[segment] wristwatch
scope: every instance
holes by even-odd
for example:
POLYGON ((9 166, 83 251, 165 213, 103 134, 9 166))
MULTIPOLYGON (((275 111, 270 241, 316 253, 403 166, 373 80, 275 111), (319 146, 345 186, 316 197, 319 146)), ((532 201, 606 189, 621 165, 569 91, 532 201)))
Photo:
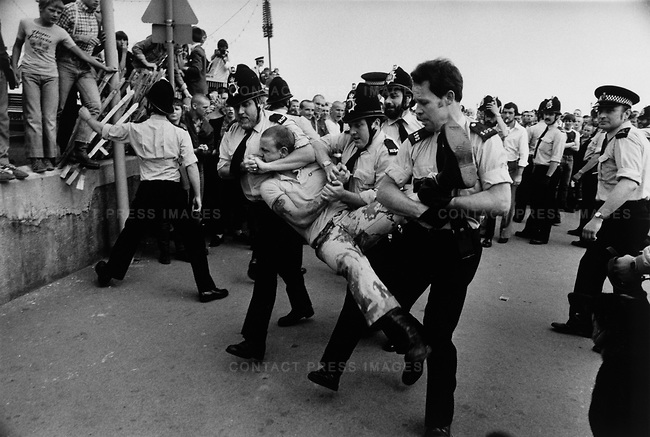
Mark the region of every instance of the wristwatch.
POLYGON ((594 214, 593 218, 595 218, 603 220, 604 218, 603 214, 599 211, 598 211, 594 214))
POLYGON ((322 163, 322 168, 324 168, 332 164, 333 163, 329 160, 327 160, 322 163))

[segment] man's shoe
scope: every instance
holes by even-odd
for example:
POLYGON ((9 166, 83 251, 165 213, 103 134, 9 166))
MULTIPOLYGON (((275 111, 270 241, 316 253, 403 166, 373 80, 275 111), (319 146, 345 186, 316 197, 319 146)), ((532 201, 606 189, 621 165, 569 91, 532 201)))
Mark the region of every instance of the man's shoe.
POLYGON ((32 170, 36 173, 42 173, 46 171, 46 167, 42 159, 38 158, 32 158, 31 160, 31 164, 32 170))
POLYGON ((379 319, 377 323, 389 340, 395 344, 398 353, 405 353, 405 366, 402 375, 402 382, 406 385, 412 385, 421 377, 424 369, 424 362, 432 351, 431 347, 427 345, 421 333, 422 324, 403 308, 398 307, 391 310, 379 319))
POLYGON ((489 248, 492 247, 492 239, 486 238, 487 239, 483 239, 481 243, 481 246, 485 248, 489 248))
POLYGON ((170 252, 163 253, 161 252, 159 256, 159 263, 166 265, 172 264, 171 263, 171 257, 169 253, 170 252))
POLYGON ((530 239, 534 236, 531 233, 524 230, 520 231, 517 231, 513 234, 517 237, 523 238, 526 239, 530 239))
POLYGON ((16 179, 15 175, 9 170, 8 169, 6 170, 2 168, 0 168, 0 182, 5 182, 16 179))
POLYGON ((500 237, 497 241, 498 243, 503 244, 507 243, 509 240, 509 238, 504 237, 500 237))
POLYGON ((46 169, 46 171, 52 171, 55 169, 55 165, 53 164, 52 160, 48 158, 45 158, 42 160, 46 169))
POLYGON ((209 247, 217 247, 221 245, 224 241, 224 236, 222 235, 214 235, 211 239, 209 245, 209 247))
POLYGON ((226 352, 232 355, 245 359, 251 359, 259 361, 263 360, 265 353, 265 345, 251 342, 245 340, 238 344, 229 345, 226 349, 226 352))
POLYGON ((87 151, 89 145, 88 143, 75 141, 74 161, 86 168, 95 170, 100 168, 100 162, 93 160, 88 156, 87 151))
POLYGON ((582 234, 582 229, 578 228, 576 229, 574 229, 567 231, 567 234, 573 236, 580 237, 582 234))
POLYGON ((255 280, 257 272, 257 259, 252 257, 249 263, 247 271, 247 275, 251 280, 255 280))
POLYGON ((447 426, 443 427, 434 427, 436 428, 427 427, 424 434, 424 437, 452 437, 451 431, 450 430, 450 426, 447 426))
POLYGON ((287 327, 292 326, 300 322, 303 318, 306 319, 311 318, 314 314, 313 308, 308 308, 308 309, 300 311, 292 309, 287 315, 279 318, 277 324, 281 327, 287 327))
POLYGON ((541 240, 537 239, 531 239, 529 242, 529 244, 534 245, 544 245, 548 243, 548 241, 541 240))
POLYGON ((19 169, 15 166, 11 164, 0 164, 0 173, 4 170, 8 171, 9 173, 13 174, 14 177, 19 180, 22 180, 28 177, 29 175, 28 173, 23 171, 19 169))
POLYGON ((324 369, 325 368, 321 368, 316 371, 309 372, 307 376, 309 380, 319 385, 329 389, 333 391, 338 391, 339 383, 341 372, 329 372, 324 369))
POLYGON ((112 278, 108 271, 108 267, 106 262, 102 260, 97 263, 94 269, 97 275, 97 282, 100 287, 105 287, 109 286, 112 278))
POLYGON ((224 298, 228 296, 228 290, 226 289, 215 288, 215 289, 202 292, 199 292, 199 302, 205 303, 216 300, 224 298))
POLYGON ((580 324, 580 323, 570 319, 566 323, 554 322, 551 323, 552 329, 560 333, 571 335, 582 336, 582 337, 591 338, 593 329, 592 326, 580 324))

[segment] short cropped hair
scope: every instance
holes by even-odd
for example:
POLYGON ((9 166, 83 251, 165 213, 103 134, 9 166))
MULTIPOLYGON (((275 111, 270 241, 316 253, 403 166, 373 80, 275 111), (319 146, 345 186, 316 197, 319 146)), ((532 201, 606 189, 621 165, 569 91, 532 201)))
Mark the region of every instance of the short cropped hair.
POLYGON ((46 8, 55 3, 61 3, 62 8, 64 4, 63 0, 38 0, 39 10, 42 10, 46 8))
POLYGON ((313 103, 313 101, 308 99, 307 99, 300 101, 300 109, 303 109, 304 107, 304 103, 313 103))
POLYGON ((414 83, 420 85, 427 81, 429 82, 429 88, 432 93, 441 98, 449 91, 453 91, 455 96, 455 101, 460 102, 462 99, 463 83, 463 79, 459 70, 449 59, 443 58, 437 58, 437 59, 424 62, 418 65, 411 74, 414 83))
POLYGON ((291 153, 295 148, 295 137, 293 133, 290 129, 285 126, 281 125, 276 125, 269 128, 262 133, 262 138, 269 138, 274 144, 277 149, 281 149, 283 147, 287 148, 288 152, 291 153))
POLYGON ((515 115, 520 115, 516 104, 512 102, 507 102, 503 107, 503 109, 514 109, 515 115))

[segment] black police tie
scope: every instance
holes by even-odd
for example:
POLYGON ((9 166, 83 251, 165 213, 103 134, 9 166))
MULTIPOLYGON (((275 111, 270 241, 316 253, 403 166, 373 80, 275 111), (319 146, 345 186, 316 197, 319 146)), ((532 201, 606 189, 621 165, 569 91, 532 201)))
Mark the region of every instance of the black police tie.
POLYGON ((408 137, 408 133, 404 125, 407 124, 405 120, 401 118, 397 120, 399 136, 400 138, 400 142, 404 142, 408 137))
POLYGON ((241 174, 241 164, 243 160, 246 149, 246 143, 254 131, 252 130, 246 134, 238 146, 234 153, 232 157, 230 168, 230 175, 234 177, 239 177, 241 174))
POLYGON ((549 128, 549 125, 547 125, 546 128, 542 134, 538 139, 535 149, 533 157, 534 159, 537 155, 539 146, 544 136, 547 132, 549 128))
POLYGON ((606 134, 605 133, 603 143, 600 151, 600 155, 602 155, 604 152, 608 144, 609 140, 606 134))
POLYGON ((357 161, 362 151, 361 149, 357 148, 356 152, 354 153, 346 163, 346 167, 350 174, 350 177, 344 186, 347 189, 349 186, 352 179, 352 176, 354 172, 354 168, 357 161))

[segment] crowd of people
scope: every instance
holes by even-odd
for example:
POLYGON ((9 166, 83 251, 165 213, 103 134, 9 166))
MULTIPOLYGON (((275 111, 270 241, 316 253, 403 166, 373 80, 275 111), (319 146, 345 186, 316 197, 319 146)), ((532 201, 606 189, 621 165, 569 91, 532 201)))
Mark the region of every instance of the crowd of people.
MULTIPOLYGON (((589 416, 594 436, 624 435, 637 436, 649 434, 650 384, 647 343, 648 303, 640 279, 650 263, 638 253, 646 246, 650 222, 650 105, 639 112, 631 110, 641 98, 626 88, 608 85, 595 89, 596 104, 589 114, 563 111, 559 97, 544 98, 536 109, 523 110, 514 102, 487 95, 476 109, 462 105, 463 77, 452 61, 440 58, 419 64, 410 74, 396 64, 387 72, 365 73, 345 98, 329 101, 323 94, 297 100, 278 70, 265 69, 263 57, 255 59, 255 67, 230 63, 228 41, 221 39, 211 57, 205 52, 206 32, 197 26, 192 29, 193 44, 176 47, 174 83, 161 79, 147 93, 147 119, 112 125, 98 120, 101 105, 95 69, 116 72, 96 59, 104 40, 95 0, 39 0, 39 18, 22 20, 10 60, 0 39, 0 117, 6 115, 6 88, 22 83, 27 151, 33 172, 52 171, 61 152, 57 132, 73 88, 81 97, 80 125, 73 133, 75 161, 90 169, 100 166, 86 154, 92 131, 106 139, 128 143, 140 160, 140 182, 130 214, 107 262, 101 261, 94 267, 101 287, 124 278, 140 240, 153 231, 159 237, 160 263, 170 263, 170 236, 175 235, 176 256, 190 261, 201 303, 228 297, 228 290, 216 286, 206 255, 206 244, 216 248, 229 238, 252 245, 247 274, 255 283, 242 331, 243 341, 229 345, 226 352, 244 359, 264 360, 266 340, 280 275, 285 284, 292 310, 277 321, 281 327, 293 326, 315 314, 304 279, 303 247, 306 242, 326 265, 347 280, 346 300, 321 359, 321 368, 306 375, 312 382, 337 391, 349 357, 368 326, 385 332, 388 342, 384 348, 404 355, 403 383, 416 384, 427 365, 426 436, 451 436, 458 360, 453 335, 462 312, 467 290, 480 264, 482 250, 511 239, 512 222, 526 222, 524 229, 513 234, 535 245, 548 244, 553 226, 561 222, 561 212, 580 211, 580 225, 568 233, 581 238, 571 244, 586 248, 569 299, 569 320, 551 324, 560 333, 593 337, 604 358, 589 416), (413 303, 430 287, 423 323, 409 313, 413 303), (612 296, 601 293, 608 273, 615 288, 612 296), (641 361, 629 367, 629 358, 641 361)), ((116 35, 120 73, 123 77, 164 67, 167 50, 150 36, 128 49, 128 36, 121 30, 116 35)), ((0 119, 0 182, 29 177, 8 161, 8 120, 0 119)))

